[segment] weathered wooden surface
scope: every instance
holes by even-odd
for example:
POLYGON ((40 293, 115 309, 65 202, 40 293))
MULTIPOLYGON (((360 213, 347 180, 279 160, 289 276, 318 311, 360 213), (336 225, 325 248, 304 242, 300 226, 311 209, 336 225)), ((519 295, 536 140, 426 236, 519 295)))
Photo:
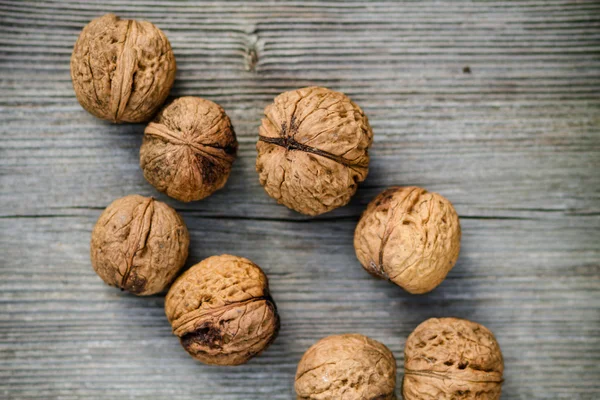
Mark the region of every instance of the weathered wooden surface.
POLYGON ((599 399, 600 395, 600 7, 599 1, 439 1, 417 2, 376 1, 280 2, 69 1, 0 1, 0 399, 172 398, 183 399, 292 399, 294 370, 303 352, 322 335, 359 331, 387 344, 397 357, 401 381, 404 339, 418 323, 431 316, 459 316, 480 322, 495 331, 506 359, 503 399, 599 399), (158 196, 181 211, 193 236, 188 266, 218 252, 247 256, 266 269, 283 321, 279 338, 264 354, 239 368, 206 367, 190 359, 172 335, 163 311, 163 296, 137 298, 106 287, 91 269, 88 251, 90 230, 103 208, 115 198, 132 193, 158 195, 144 179, 137 163, 143 125, 112 125, 95 119, 80 108, 74 96, 69 75, 69 54, 79 31, 87 21, 109 10, 125 17, 150 19, 166 32, 173 46, 179 69, 173 95, 199 95, 220 103, 230 115, 240 140, 240 154, 227 188, 206 200, 186 205, 158 196), (254 172, 255 142, 262 109, 278 92, 313 83, 344 91, 366 110, 375 132, 371 173, 350 205, 313 220, 276 205, 263 191, 254 172), (458 264, 440 288, 425 296, 411 296, 391 284, 373 279, 362 270, 353 254, 352 233, 361 209, 378 192, 392 184, 416 184, 442 193, 456 205, 463 225, 463 248, 458 264))

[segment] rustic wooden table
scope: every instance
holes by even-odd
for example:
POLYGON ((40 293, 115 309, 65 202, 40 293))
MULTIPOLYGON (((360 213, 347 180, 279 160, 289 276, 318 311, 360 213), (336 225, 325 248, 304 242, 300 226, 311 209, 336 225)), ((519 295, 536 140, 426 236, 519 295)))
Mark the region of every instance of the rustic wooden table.
POLYGON ((599 399, 600 395, 600 7, 599 1, 332 1, 180 2, 163 0, 121 1, 0 1, 0 399, 293 399, 293 376, 301 355, 317 339, 333 333, 360 332, 385 343, 396 354, 401 382, 405 338, 421 321, 434 316, 458 316, 479 322, 494 330, 506 359, 503 399, 599 399), (114 199, 132 193, 155 196, 180 210, 192 234, 189 266, 212 254, 231 253, 250 258, 267 271, 283 322, 278 340, 262 355, 241 367, 209 367, 193 361, 181 348, 163 313, 164 296, 140 298, 106 287, 91 269, 88 250, 91 229, 102 210, 114 199), (157 193, 143 178, 137 161, 144 125, 115 125, 95 119, 77 104, 69 75, 69 57, 79 31, 91 19, 109 11, 124 17, 148 19, 163 29, 172 43, 179 68, 172 96, 198 95, 222 104, 232 119, 240 142, 239 156, 226 188, 206 200, 185 205, 157 193), (375 133, 370 174, 350 205, 317 218, 307 218, 276 204, 260 187, 254 167, 257 131, 263 108, 281 91, 308 85, 321 85, 345 92, 366 110, 375 133), (418 185, 443 194, 455 204, 464 230, 460 260, 441 287, 426 295, 413 296, 364 272, 355 258, 351 239, 358 216, 370 199, 389 185, 418 185))

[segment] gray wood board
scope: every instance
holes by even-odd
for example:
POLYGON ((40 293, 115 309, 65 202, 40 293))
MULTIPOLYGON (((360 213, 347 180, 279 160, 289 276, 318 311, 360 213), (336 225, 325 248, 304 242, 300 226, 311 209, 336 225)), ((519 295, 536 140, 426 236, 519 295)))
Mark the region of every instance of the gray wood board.
POLYGON ((448 1, 405 2, 387 1, 295 2, 68 1, 46 2, 0 0, 0 399, 166 398, 193 399, 292 399, 295 368, 303 352, 317 339, 333 333, 360 332, 385 343, 397 356, 399 396, 405 338, 421 321, 434 316, 456 316, 479 321, 494 331, 502 347, 506 366, 503 399, 600 399, 600 1, 448 1), (102 209, 114 199, 132 193, 155 196, 180 210, 192 234, 189 266, 212 254, 231 253, 250 258, 266 270, 283 320, 278 340, 263 354, 242 367, 207 367, 190 359, 171 332, 163 310, 164 295, 140 299, 105 286, 89 266, 89 234, 102 209), (230 115, 240 142, 239 156, 226 188, 206 200, 185 205, 157 193, 144 179, 137 163, 143 125, 113 125, 95 119, 79 107, 70 83, 69 56, 79 31, 90 19, 109 11, 124 17, 148 19, 165 31, 174 49, 179 68, 172 96, 198 95, 220 103, 230 115), (367 112, 375 133, 370 173, 350 205, 316 218, 304 217, 276 204, 260 187, 254 168, 256 134, 263 108, 281 91, 317 83, 347 93, 367 112), (443 194, 455 204, 464 230, 460 260, 441 287, 427 295, 413 296, 364 272, 353 254, 352 235, 359 214, 371 198, 389 185, 418 185, 443 194))

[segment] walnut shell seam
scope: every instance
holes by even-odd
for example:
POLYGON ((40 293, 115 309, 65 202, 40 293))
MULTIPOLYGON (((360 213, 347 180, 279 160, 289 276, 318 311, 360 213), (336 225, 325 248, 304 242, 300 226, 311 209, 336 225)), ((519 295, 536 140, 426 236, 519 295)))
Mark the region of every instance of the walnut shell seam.
POLYGON ((264 301, 272 306, 277 315, 277 307, 270 294, 262 296, 254 297, 247 300, 238 302, 233 302, 217 308, 207 310, 199 308, 197 310, 186 313, 176 320, 172 322, 173 334, 179 337, 183 337, 184 335, 189 333, 189 329, 193 326, 195 322, 205 317, 213 317, 232 308, 249 304, 255 302, 264 301))
MULTIPOLYGON (((366 165, 361 165, 361 163, 355 163, 343 157, 335 155, 329 152, 321 150, 317 148, 300 143, 295 140, 293 134, 289 137, 286 133, 286 126, 282 123, 281 132, 281 137, 275 138, 259 135, 259 141, 279 146, 284 148, 287 150, 292 150, 302 151, 324 157, 350 168, 357 169, 366 167, 366 165)), ((292 133, 299 128, 293 124, 295 124, 295 117, 292 117, 290 129, 292 133)))
POLYGON ((224 148, 217 144, 197 143, 190 140, 185 140, 177 137, 177 135, 162 124, 150 122, 143 133, 149 136, 155 137, 165 142, 181 146, 186 146, 193 151, 204 156, 214 158, 231 163, 235 160, 235 156, 234 156, 237 146, 232 146, 224 148), (204 148, 214 149, 212 152, 204 148))

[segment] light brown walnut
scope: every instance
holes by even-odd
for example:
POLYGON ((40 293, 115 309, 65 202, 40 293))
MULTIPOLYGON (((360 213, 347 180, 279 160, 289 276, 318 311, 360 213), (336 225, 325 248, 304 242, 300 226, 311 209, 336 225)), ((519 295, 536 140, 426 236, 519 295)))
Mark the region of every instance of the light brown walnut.
POLYGON ((368 149, 372 145, 373 134, 367 118, 361 109, 344 94, 321 87, 308 87, 283 93, 276 97, 273 103, 265 108, 262 124, 259 130, 258 153, 256 167, 261 183, 268 194, 282 204, 301 213, 309 215, 318 215, 347 204, 356 191, 358 184, 367 177, 369 160, 368 149))
POLYGON ((166 99, 175 79, 176 65, 171 46, 164 33, 150 22, 122 19, 112 14, 107 14, 92 21, 84 27, 74 47, 71 59, 71 75, 74 89, 78 100, 82 107, 97 117, 114 122, 143 122, 150 119, 166 99))
POLYGON ((140 150, 140 165, 147 180, 157 189, 178 200, 186 202, 203 199, 224 186, 230 174, 237 149, 237 141, 230 120, 223 109, 213 102, 196 97, 180 97, 165 107, 145 129, 143 143, 140 150))
POLYGON ((308 349, 302 358, 298 366, 295 379, 295 389, 298 400, 326 400, 330 399, 353 400, 386 400, 395 399, 396 373, 396 361, 391 351, 383 344, 360 334, 345 334, 326 337, 320 340, 308 349))
POLYGON ((159 201, 137 195, 130 195, 116 200, 108 206, 99 218, 92 232, 91 245, 91 259, 94 270, 106 283, 138 295, 151 295, 162 291, 169 285, 184 264, 188 254, 189 235, 184 222, 174 209, 159 201))
POLYGON ((418 187, 392 187, 383 192, 370 202, 360 219, 355 231, 354 244, 357 257, 362 265, 368 272, 377 277, 390 280, 411 293, 418 294, 431 291, 443 281, 458 259, 460 250, 461 230, 458 216, 451 203, 442 196, 418 187))
POLYGON ((405 347, 405 371, 403 383, 403 396, 405 400, 496 400, 500 398, 504 367, 501 350, 492 332, 483 326, 467 320, 452 318, 432 318, 419 325, 408 338, 405 347))
POLYGON ((228 255, 210 257, 195 265, 179 277, 171 287, 166 297, 165 312, 175 335, 179 337, 183 347, 194 358, 207 364, 226 365, 238 365, 244 363, 264 350, 275 338, 279 329, 279 319, 275 303, 270 296, 267 277, 259 267, 246 258, 228 255))

